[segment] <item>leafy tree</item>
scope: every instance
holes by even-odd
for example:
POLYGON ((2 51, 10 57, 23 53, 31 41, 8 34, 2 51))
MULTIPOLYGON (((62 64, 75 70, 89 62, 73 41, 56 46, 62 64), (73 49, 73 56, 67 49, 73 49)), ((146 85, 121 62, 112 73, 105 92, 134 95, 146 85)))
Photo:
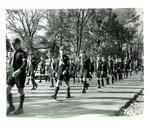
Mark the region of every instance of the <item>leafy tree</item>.
POLYGON ((134 8, 128 8, 124 9, 120 8, 121 9, 115 9, 114 11, 117 15, 117 20, 122 26, 123 24, 124 30, 125 28, 125 33, 124 33, 126 48, 127 48, 126 51, 126 56, 130 57, 132 56, 131 52, 132 54, 132 49, 134 45, 134 39, 136 39, 137 35, 135 35, 139 32, 138 29, 139 25, 141 25, 139 21, 139 19, 140 15, 138 14, 137 13, 136 9, 134 8))

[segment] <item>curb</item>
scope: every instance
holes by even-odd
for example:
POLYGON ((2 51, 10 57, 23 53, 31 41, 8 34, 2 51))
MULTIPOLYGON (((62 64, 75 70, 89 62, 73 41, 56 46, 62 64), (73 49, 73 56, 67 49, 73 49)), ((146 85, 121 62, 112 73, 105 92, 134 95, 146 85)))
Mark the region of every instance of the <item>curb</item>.
POLYGON ((120 108, 120 110, 115 113, 115 116, 120 116, 120 113, 125 109, 130 106, 130 104, 134 102, 138 97, 141 93, 142 95, 142 91, 145 89, 143 88, 138 92, 136 92, 138 93, 134 95, 134 97, 129 100, 124 106, 120 108))

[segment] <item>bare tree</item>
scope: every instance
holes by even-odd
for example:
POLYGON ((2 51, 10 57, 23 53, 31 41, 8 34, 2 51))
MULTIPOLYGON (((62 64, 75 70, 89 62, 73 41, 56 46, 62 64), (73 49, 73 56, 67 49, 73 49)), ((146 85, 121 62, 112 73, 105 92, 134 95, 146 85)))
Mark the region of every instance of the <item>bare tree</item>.
POLYGON ((84 41, 83 38, 85 34, 84 31, 85 33, 85 28, 89 20, 91 15, 90 16, 90 11, 85 9, 70 9, 72 10, 68 10, 68 23, 69 21, 70 25, 68 25, 65 31, 65 39, 69 41, 71 44, 75 53, 76 53, 76 56, 79 56, 80 50, 82 49, 84 41))
POLYGON ((33 48, 33 39, 37 31, 40 30, 40 26, 39 24, 43 17, 42 12, 39 10, 7 10, 7 18, 6 16, 7 23, 6 27, 7 29, 12 31, 18 35, 23 39, 24 43, 24 44, 27 48, 32 50, 33 48))

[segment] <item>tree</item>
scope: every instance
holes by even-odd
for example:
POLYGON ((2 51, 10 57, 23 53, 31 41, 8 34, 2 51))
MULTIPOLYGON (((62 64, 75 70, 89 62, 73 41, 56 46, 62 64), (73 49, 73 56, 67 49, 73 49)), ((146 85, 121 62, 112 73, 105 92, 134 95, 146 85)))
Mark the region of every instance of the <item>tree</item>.
POLYGON ((81 9, 73 9, 63 10, 59 9, 61 10, 46 10, 45 13, 45 17, 47 21, 47 25, 45 28, 47 32, 46 34, 49 40, 49 42, 57 42, 55 43, 59 46, 63 45, 67 47, 65 48, 70 48, 70 50, 68 49, 69 52, 74 51, 72 52, 76 54, 76 56, 79 56, 80 51, 83 47, 84 43, 83 44, 83 39, 85 32, 85 27, 88 22, 88 21, 90 17, 90 12, 89 10, 81 9))
POLYGON ((134 38, 135 38, 135 34, 137 31, 138 21, 138 17, 139 17, 134 10, 135 9, 124 9, 124 11, 118 9, 116 13, 116 9, 114 10, 108 9, 104 10, 99 10, 100 15, 101 15, 101 19, 98 18, 98 12, 95 11, 94 18, 92 19, 96 21, 95 22, 93 30, 95 30, 95 32, 93 32, 94 36, 97 36, 94 38, 99 38, 95 41, 97 41, 97 45, 100 45, 102 55, 118 55, 119 57, 123 57, 125 56, 125 52, 123 50, 123 46, 124 44, 129 45, 131 45, 134 38), (125 11, 126 13, 123 12, 125 11))
POLYGON ((7 23, 6 27, 7 29, 12 31, 18 35, 19 35, 20 39, 21 37, 23 41, 25 46, 30 50, 31 50, 35 49, 33 47, 33 41, 34 37, 38 30, 42 29, 41 28, 39 24, 43 17, 41 10, 7 10, 7 18, 6 16, 7 23))
POLYGON ((91 11, 87 9, 69 9, 67 12, 67 18, 68 16, 67 22, 70 24, 65 27, 66 28, 65 32, 66 31, 64 35, 66 40, 71 43, 72 48, 73 46, 74 53, 76 53, 76 56, 79 56, 80 52, 83 48, 86 41, 85 38, 86 40, 86 32, 87 34, 86 26, 91 16, 91 11))
POLYGON ((94 50, 96 55, 102 53, 103 49, 103 48, 107 42, 107 41, 109 38, 108 34, 106 33, 105 26, 106 21, 107 23, 108 18, 112 12, 112 9, 92 9, 91 12, 91 18, 88 24, 88 28, 89 34, 88 34, 91 39, 91 44, 94 45, 90 47, 92 47, 91 49, 94 53, 94 50))
POLYGON ((139 21, 139 19, 140 15, 138 14, 137 13, 136 9, 132 8, 128 8, 124 9, 115 9, 114 12, 115 12, 117 16, 116 20, 124 27, 125 31, 125 36, 126 40, 125 43, 127 47, 125 48, 127 48, 126 53, 129 54, 125 56, 130 56, 128 57, 132 56, 131 53, 132 53, 132 49, 134 45, 134 39, 136 39, 137 35, 136 35, 138 31, 138 27, 141 25, 139 21))

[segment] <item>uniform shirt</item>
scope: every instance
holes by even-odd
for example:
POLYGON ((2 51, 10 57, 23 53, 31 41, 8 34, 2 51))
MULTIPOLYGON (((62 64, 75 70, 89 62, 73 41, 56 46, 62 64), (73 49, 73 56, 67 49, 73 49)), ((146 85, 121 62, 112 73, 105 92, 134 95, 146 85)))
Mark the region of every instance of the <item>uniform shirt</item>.
POLYGON ((81 68, 81 66, 80 62, 77 62, 76 65, 76 71, 79 72, 81 68))
POLYGON ((132 69, 132 61, 133 60, 129 59, 129 66, 130 72, 132 69))
POLYGON ((121 69, 123 72, 124 68, 124 63, 122 59, 121 64, 121 69))
POLYGON ((31 70, 36 70, 37 68, 37 62, 36 58, 32 57, 31 60, 31 65, 30 66, 31 70))
POLYGON ((114 71, 117 72, 118 66, 118 62, 115 62, 114 65, 114 71))
POLYGON ((9 72, 11 67, 11 61, 9 57, 6 57, 6 71, 9 72))
POLYGON ((22 71, 25 71, 26 70, 27 62, 27 56, 26 52, 25 52, 21 49, 20 49, 16 50, 16 51, 13 58, 12 67, 14 70, 15 71, 19 69, 22 71))
POLYGON ((58 72, 61 73, 64 71, 67 71, 68 73, 69 65, 69 57, 66 55, 62 55, 64 56, 60 57, 59 61, 59 65, 58 72))
POLYGON ((122 62, 118 62, 118 70, 121 70, 122 64, 122 62))
POLYGON ((71 73, 75 73, 76 67, 75 63, 71 62, 73 63, 70 63, 69 70, 70 75, 71 73))
POLYGON ((102 71, 102 60, 98 60, 96 63, 96 70, 98 71, 102 71))
POLYGON ((108 64, 105 60, 102 64, 102 71, 106 73, 107 73, 108 69, 108 64))
POLYGON ((91 67, 90 58, 89 58, 86 56, 82 58, 82 60, 81 64, 82 70, 86 70, 91 71, 91 67))
POLYGON ((127 71, 128 71, 130 67, 129 66, 129 60, 125 60, 124 66, 124 70, 127 71))
POLYGON ((110 69, 113 73, 114 68, 114 64, 113 60, 110 60, 110 69))
POLYGON ((91 62, 91 72, 94 72, 94 62, 95 61, 91 62))

